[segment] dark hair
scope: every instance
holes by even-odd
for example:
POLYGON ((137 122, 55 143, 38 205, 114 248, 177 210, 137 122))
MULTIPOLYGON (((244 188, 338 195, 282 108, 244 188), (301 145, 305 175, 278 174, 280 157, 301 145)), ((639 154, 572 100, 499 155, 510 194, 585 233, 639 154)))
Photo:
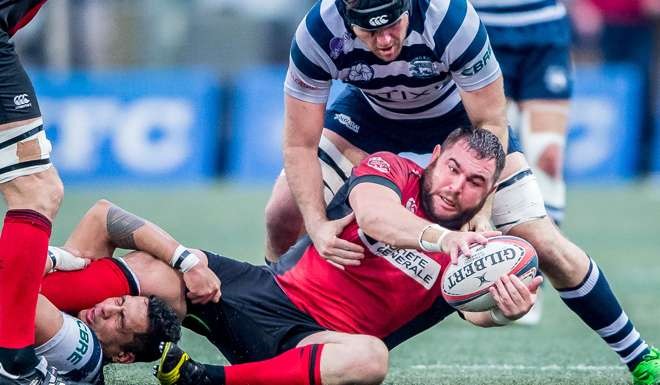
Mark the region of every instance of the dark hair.
POLYGON ((123 351, 134 353, 136 362, 148 362, 156 360, 160 357, 159 347, 160 341, 169 341, 176 342, 180 339, 181 333, 181 325, 173 308, 163 301, 163 300, 152 295, 149 297, 148 306, 148 313, 149 327, 146 333, 136 333, 132 342, 124 346, 123 351))
POLYGON ((442 145, 443 150, 451 147, 461 140, 465 140, 469 148, 476 153, 478 159, 494 159, 496 163, 496 168, 494 174, 494 182, 498 180, 505 164, 505 153, 498 137, 491 132, 485 129, 476 127, 459 127, 451 132, 444 141, 442 145))

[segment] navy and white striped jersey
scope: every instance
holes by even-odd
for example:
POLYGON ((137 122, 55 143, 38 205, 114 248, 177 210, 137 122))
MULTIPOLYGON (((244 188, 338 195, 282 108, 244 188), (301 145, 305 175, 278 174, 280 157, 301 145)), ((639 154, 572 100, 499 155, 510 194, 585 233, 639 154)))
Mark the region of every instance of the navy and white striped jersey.
POLYGON ((374 55, 347 27, 340 13, 344 5, 342 0, 320 0, 308 13, 297 29, 291 48, 289 69, 285 82, 285 92, 292 97, 314 103, 326 103, 333 78, 359 88, 374 110, 383 117, 391 119, 418 119, 442 116, 461 102, 458 87, 468 92, 480 89, 490 84, 500 76, 499 66, 493 54, 487 33, 474 8, 465 0, 412 0, 409 26, 402 50, 398 58, 390 62, 383 61, 374 55))

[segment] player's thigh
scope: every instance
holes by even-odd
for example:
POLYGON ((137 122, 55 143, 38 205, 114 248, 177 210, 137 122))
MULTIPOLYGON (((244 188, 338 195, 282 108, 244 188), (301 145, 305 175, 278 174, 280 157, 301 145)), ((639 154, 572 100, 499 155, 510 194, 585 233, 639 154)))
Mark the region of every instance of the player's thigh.
POLYGON ((514 152, 507 155, 505 167, 497 184, 493 201, 492 216, 493 223, 498 230, 507 233, 515 226, 527 222, 533 221, 547 216, 543 198, 536 179, 523 154, 519 152, 514 152))
POLYGON ((531 100, 520 101, 518 104, 520 111, 526 121, 526 125, 530 132, 535 133, 555 133, 564 136, 567 130, 570 105, 570 101, 566 99, 529 99, 531 100))
POLYGON ((57 211, 62 194, 62 184, 56 172, 51 166, 50 159, 51 145, 46 137, 35 91, 5 31, 0 31, 0 188, 10 209, 18 208, 33 209, 52 219, 57 211))
POLYGON ((288 184, 283 170, 277 177, 268 202, 266 206, 266 218, 267 224, 273 222, 274 225, 281 224, 281 221, 286 221, 301 222, 302 220, 301 215, 288 184))

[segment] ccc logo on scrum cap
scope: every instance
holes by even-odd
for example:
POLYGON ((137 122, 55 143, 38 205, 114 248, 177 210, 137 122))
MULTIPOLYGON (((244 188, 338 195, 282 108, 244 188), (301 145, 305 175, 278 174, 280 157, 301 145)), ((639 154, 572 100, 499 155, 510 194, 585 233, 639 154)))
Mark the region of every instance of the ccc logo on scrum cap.
POLYGON ((369 24, 372 26, 376 27, 384 25, 388 23, 389 22, 388 15, 383 15, 375 17, 369 19, 369 24))
POLYGON ((20 106, 25 105, 30 103, 30 101, 27 94, 18 94, 20 95, 16 95, 13 99, 14 103, 16 106, 20 106))

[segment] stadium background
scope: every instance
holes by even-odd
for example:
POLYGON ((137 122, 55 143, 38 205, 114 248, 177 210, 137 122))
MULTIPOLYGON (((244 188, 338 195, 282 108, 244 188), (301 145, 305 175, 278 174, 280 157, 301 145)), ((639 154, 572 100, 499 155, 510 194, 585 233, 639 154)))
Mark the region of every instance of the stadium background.
MULTIPOLYGON (((61 243, 83 213, 96 199, 107 198, 160 224, 188 246, 206 248, 256 263, 262 260, 264 232, 263 210, 271 184, 281 167, 282 86, 291 34, 312 2, 297 0, 260 1, 256 0, 50 0, 36 19, 15 37, 17 48, 33 79, 50 138, 54 142, 53 159, 65 182, 65 199, 55 224, 53 243, 61 243)), ((640 331, 651 343, 660 344, 658 296, 660 292, 659 242, 660 229, 660 100, 657 96, 658 81, 657 54, 650 78, 630 64, 601 62, 597 34, 586 34, 576 41, 576 95, 572 107, 566 170, 569 187, 566 233, 598 260, 640 331)), ((627 374, 610 351, 562 305, 552 290, 546 290, 545 316, 539 327, 479 330, 453 318, 393 351, 387 384, 407 384, 612 384, 627 383, 627 374)), ((108 383, 139 384, 152 382, 147 365, 113 366, 106 369, 108 383)), ((212 346, 187 333, 182 344, 197 358, 224 363, 212 346)))

